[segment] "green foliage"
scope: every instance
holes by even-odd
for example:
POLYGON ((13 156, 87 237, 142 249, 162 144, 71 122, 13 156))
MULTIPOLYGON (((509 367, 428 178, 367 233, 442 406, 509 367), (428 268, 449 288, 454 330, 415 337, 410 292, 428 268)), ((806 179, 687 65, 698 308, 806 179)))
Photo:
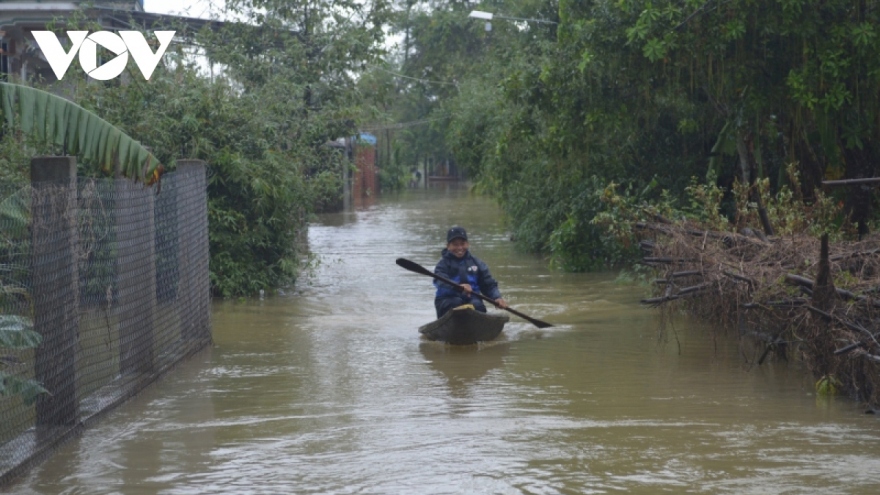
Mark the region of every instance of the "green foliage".
MULTIPOLYGON (((216 294, 227 296, 246 295, 292 282, 298 269, 298 242, 305 230, 307 212, 333 207, 340 202, 342 167, 348 163, 343 155, 325 145, 331 140, 357 133, 356 121, 368 112, 357 87, 358 74, 381 55, 382 26, 388 14, 388 2, 380 0, 372 2, 312 0, 236 0, 226 2, 226 8, 243 22, 228 22, 220 31, 203 30, 195 40, 211 61, 211 77, 189 56, 186 45, 176 44, 165 54, 165 67, 159 67, 147 82, 135 72, 107 82, 88 81, 79 73, 67 74, 64 89, 72 101, 64 100, 32 88, 4 85, 0 97, 7 120, 15 116, 17 126, 55 147, 53 153, 79 153, 81 171, 93 176, 109 172, 117 160, 126 175, 146 181, 159 179, 153 172, 160 160, 170 169, 177 159, 198 158, 209 163, 208 203, 211 281, 216 294), (146 144, 159 160, 152 157, 140 143, 146 144)), ((0 157, 8 162, 0 177, 26 178, 26 159, 20 161, 16 152, 0 157)), ((16 138, 23 159, 38 150, 16 138)), ((67 20, 67 28, 85 19, 78 14, 67 20)))
POLYGON ((197 157, 208 162, 208 209, 211 281, 214 292, 219 295, 251 294, 292 281, 296 271, 286 260, 296 258, 296 235, 304 226, 304 213, 311 205, 304 164, 299 149, 283 149, 285 138, 272 123, 262 95, 243 94, 235 90, 229 81, 219 78, 212 81, 199 75, 197 69, 179 60, 173 71, 157 71, 148 82, 133 77, 129 84, 100 86, 84 83, 78 90, 79 101, 87 108, 103 109, 108 119, 149 144, 165 163, 174 163, 176 159, 197 157))
POLYGON ((593 176, 578 187, 582 192, 568 204, 572 207, 565 222, 551 233, 549 240, 551 257, 551 265, 570 271, 593 271, 631 261, 638 252, 633 240, 631 227, 627 221, 638 199, 633 197, 631 187, 626 188, 622 197, 613 193, 617 186, 613 183, 605 186, 598 177, 593 176))
POLYGON ((31 134, 38 140, 42 140, 63 148, 70 154, 81 155, 87 162, 92 163, 106 173, 112 173, 117 166, 123 176, 145 182, 149 180, 160 164, 150 152, 139 143, 99 116, 68 100, 38 89, 9 83, 0 82, 0 97, 6 129, 19 128, 24 134, 31 134))
POLYGON ((33 348, 38 346, 42 339, 40 335, 33 331, 33 325, 29 319, 18 316, 5 314, 0 316, 0 347, 4 348, 13 349, 33 348))
POLYGON ((300 0, 234 0, 225 5, 248 23, 232 24, 217 32, 204 32, 201 40, 214 63, 224 64, 230 85, 224 93, 222 110, 207 97, 199 101, 211 109, 204 117, 224 136, 210 139, 211 145, 202 154, 211 164, 213 173, 209 182, 209 220, 211 224, 212 280, 217 292, 224 295, 249 294, 290 282, 298 271, 297 241, 305 230, 307 212, 332 208, 340 202, 342 167, 347 166, 345 157, 324 145, 329 141, 356 133, 355 120, 364 117, 364 106, 355 77, 370 63, 377 62, 383 33, 381 27, 388 14, 388 3, 382 0, 365 4, 354 1, 300 0))
POLYGON ((345 156, 326 145, 330 140, 356 134, 356 121, 365 115, 365 105, 357 87, 357 74, 381 54, 382 24, 387 15, 387 2, 321 1, 234 0, 225 4, 242 23, 227 23, 222 30, 200 32, 195 42, 205 50, 215 72, 210 78, 188 57, 182 45, 175 45, 167 52, 165 68, 159 67, 148 82, 134 75, 121 84, 70 81, 75 100, 149 146, 163 163, 170 164, 181 158, 201 158, 209 164, 208 205, 211 280, 214 293, 225 296, 249 295, 293 282, 298 272, 299 241, 305 231, 308 212, 330 208, 340 204, 342 167, 348 165, 345 156))
POLYGON ((841 386, 840 381, 833 375, 824 375, 816 382, 815 387, 818 396, 831 396, 836 395, 838 390, 841 386))
MULTIPOLYGON (((769 220, 777 235, 788 235, 805 232, 819 238, 824 233, 828 233, 833 241, 839 241, 852 236, 852 232, 843 212, 843 205, 820 190, 815 190, 811 200, 805 200, 799 196, 798 189, 800 183, 796 168, 792 164, 788 167, 790 183, 781 186, 775 194, 771 193, 768 179, 758 180, 752 188, 757 190, 764 204, 769 220)), ((750 188, 736 181, 730 191, 736 203, 735 217, 728 223, 728 227, 736 230, 746 227, 760 225, 757 204, 752 201, 750 188)), ((703 206, 705 212, 713 208, 710 198, 703 206)), ((714 209, 720 209, 720 196, 716 195, 716 202, 714 209)), ((717 193, 724 193, 716 188, 717 193)), ((723 226, 718 230, 726 230, 723 226)))
POLYGON ((37 153, 49 154, 51 150, 34 142, 32 137, 13 132, 3 132, 0 136, 0 184, 25 184, 29 179, 30 158, 37 153))
MULTIPOLYGON (((512 23, 495 22, 490 33, 484 32, 483 23, 467 17, 473 6, 468 1, 432 2, 408 0, 404 11, 396 16, 394 29, 403 36, 401 53, 387 69, 395 74, 387 115, 402 124, 393 134, 396 164, 405 171, 417 166, 421 171, 425 164, 450 163, 465 171, 470 177, 479 178, 493 155, 496 143, 507 127, 505 120, 506 108, 495 104, 501 95, 499 83, 505 76, 505 67, 519 47, 516 43, 517 29, 512 23)), ((527 10, 537 2, 519 2, 518 9, 527 10)), ((522 12, 513 10, 507 12, 515 15, 522 12)))
POLYGON ((22 352, 29 352, 41 343, 43 337, 33 330, 32 319, 14 314, 20 312, 27 313, 30 303, 30 295, 26 287, 28 270, 22 260, 28 256, 30 240, 30 188, 21 187, 27 172, 22 163, 27 163, 27 156, 19 140, 14 138, 12 133, 6 133, 0 143, 0 154, 0 214, 0 282, 0 397, 19 397, 27 405, 33 404, 40 395, 48 392, 35 380, 24 378, 14 368, 20 363, 17 355, 22 352), (14 369, 10 374, 6 369, 14 369))
MULTIPOLYGON (((851 195, 842 204, 816 188, 823 178, 877 176, 880 172, 880 94, 874 89, 880 81, 880 44, 876 43, 880 14, 876 2, 801 0, 794 2, 667 0, 536 0, 521 2, 500 0, 484 3, 485 10, 520 18, 559 21, 559 25, 493 19, 491 33, 480 32, 483 23, 463 18, 469 6, 455 1, 433 2, 430 15, 413 7, 397 26, 406 37, 401 70, 419 82, 400 83, 400 120, 444 116, 428 132, 397 137, 418 154, 449 155, 481 182, 479 189, 494 195, 503 207, 518 243, 527 250, 548 254, 554 266, 576 270, 593 269, 624 256, 630 245, 624 234, 633 217, 622 206, 650 201, 659 209, 684 204, 676 213, 705 222, 710 228, 727 229, 759 225, 753 196, 758 193, 779 233, 828 230, 841 237, 849 234, 846 216, 863 223, 873 204, 869 195, 851 195), (629 198, 617 204, 598 202, 596 191, 611 183, 632 184, 630 193, 615 193, 612 198, 629 198), (654 180, 655 186, 650 196, 631 194, 654 180), (455 88, 433 82, 455 80, 455 88)), ((409 1, 407 7, 428 3, 409 1)))
POLYGON ((16 375, 8 374, 0 370, 0 396, 9 397, 19 396, 25 405, 33 405, 42 394, 48 394, 49 392, 37 382, 31 379, 24 379, 16 375))
POLYGON ((337 163, 338 167, 332 168, 328 168, 311 174, 308 179, 308 192, 311 199, 309 202, 313 207, 316 212, 321 212, 334 211, 339 210, 343 200, 342 194, 343 188, 341 168, 349 165, 346 163, 337 163))
MULTIPOLYGON (((16 350, 36 348, 42 340, 42 336, 33 330, 33 325, 30 319, 19 316, 4 314, 0 314, 0 352, 7 350, 16 350)), ((23 378, 15 374, 9 374, 0 369, 0 397, 8 397, 19 396, 26 405, 32 405, 40 395, 49 392, 34 380, 23 378)), ((13 356, 6 356, 0 355, 0 366, 5 367, 17 361, 13 356)))
POLYGON ((211 163, 213 173, 209 179, 209 238, 211 250, 211 278, 215 292, 225 296, 256 293, 261 289, 268 289, 290 281, 296 274, 296 243, 300 229, 305 229, 305 213, 309 206, 304 179, 300 173, 288 165, 287 156, 270 154, 259 160, 248 160, 235 154, 224 153, 215 156, 211 163))
POLYGON ((652 281, 656 276, 655 270, 646 265, 637 264, 620 269, 614 283, 621 284, 638 285, 644 288, 650 287, 652 281))
MULTIPOLYGON (((29 188, 16 187, 16 190, 8 192, 2 190, 3 196, 0 196, 0 223, 3 227, 2 233, 0 233, 0 241, 5 246, 11 245, 15 241, 19 240, 24 235, 26 235, 30 222, 30 205, 29 188)), ((14 185, 19 186, 22 182, 15 182, 14 185)))
POLYGON ((729 219, 722 214, 722 203, 725 193, 724 189, 714 184, 706 184, 698 182, 697 178, 693 177, 690 184, 685 190, 689 202, 685 211, 693 218, 697 220, 708 229, 723 231, 728 229, 730 225, 729 219))

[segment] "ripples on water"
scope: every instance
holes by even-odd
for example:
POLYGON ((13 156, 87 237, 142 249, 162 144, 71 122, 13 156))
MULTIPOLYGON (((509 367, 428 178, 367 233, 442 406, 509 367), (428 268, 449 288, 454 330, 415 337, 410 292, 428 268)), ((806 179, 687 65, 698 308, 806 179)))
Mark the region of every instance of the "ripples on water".
POLYGON ((748 367, 736 342, 683 318, 675 321, 666 344, 658 342, 656 312, 637 306, 643 289, 614 282, 614 274, 567 274, 547 271, 544 262, 514 251, 493 204, 457 190, 409 193, 362 212, 324 216, 310 228, 309 243, 320 264, 286 294, 261 301, 214 303, 215 346, 113 413, 10 489, 11 493, 232 494, 328 493, 343 494, 828 493, 875 493, 880 479, 880 424, 847 399, 817 400, 802 370, 782 364, 748 367), (415 328, 433 319, 431 279, 399 269, 393 259, 405 256, 431 269, 439 256, 445 230, 454 223, 469 228, 473 252, 489 262, 506 298, 517 310, 557 325, 542 330, 514 317, 500 340, 474 347, 454 348, 420 340, 415 328))

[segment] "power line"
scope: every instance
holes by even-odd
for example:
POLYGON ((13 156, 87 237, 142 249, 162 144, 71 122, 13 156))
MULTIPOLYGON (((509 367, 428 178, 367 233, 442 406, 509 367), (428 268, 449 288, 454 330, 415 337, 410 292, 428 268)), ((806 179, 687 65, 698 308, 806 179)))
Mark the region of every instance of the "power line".
POLYGON ((371 131, 388 130, 408 128, 446 119, 451 117, 449 114, 444 116, 435 118, 423 119, 406 122, 398 123, 380 124, 363 126, 359 129, 362 131, 371 131))
POLYGON ((378 66, 371 66, 374 68, 381 71, 388 73, 397 77, 403 78, 425 83, 432 84, 448 85, 457 86, 457 82, 440 81, 425 79, 418 78, 404 75, 378 66))

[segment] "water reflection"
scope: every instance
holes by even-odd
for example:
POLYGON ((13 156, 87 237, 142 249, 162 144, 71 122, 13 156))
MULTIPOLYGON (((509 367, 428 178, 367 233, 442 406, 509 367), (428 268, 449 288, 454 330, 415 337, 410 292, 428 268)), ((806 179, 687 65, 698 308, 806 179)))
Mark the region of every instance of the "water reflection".
POLYGON ((466 346, 451 346, 439 342, 427 341, 419 343, 419 349, 428 365, 443 376, 446 380, 450 395, 454 397, 467 397, 471 395, 471 386, 494 369, 500 368, 504 363, 504 358, 509 352, 509 344, 503 336, 492 342, 466 346))

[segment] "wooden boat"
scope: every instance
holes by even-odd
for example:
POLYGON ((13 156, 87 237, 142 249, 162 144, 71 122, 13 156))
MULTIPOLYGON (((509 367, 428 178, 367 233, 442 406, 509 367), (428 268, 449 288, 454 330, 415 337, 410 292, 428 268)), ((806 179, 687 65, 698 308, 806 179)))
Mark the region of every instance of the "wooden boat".
POLYGON ((419 328, 419 332, 428 339, 445 342, 454 345, 469 345, 492 340, 498 337, 502 331, 504 326, 509 320, 508 315, 483 313, 475 310, 470 304, 449 311, 440 318, 419 328))

